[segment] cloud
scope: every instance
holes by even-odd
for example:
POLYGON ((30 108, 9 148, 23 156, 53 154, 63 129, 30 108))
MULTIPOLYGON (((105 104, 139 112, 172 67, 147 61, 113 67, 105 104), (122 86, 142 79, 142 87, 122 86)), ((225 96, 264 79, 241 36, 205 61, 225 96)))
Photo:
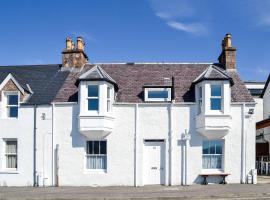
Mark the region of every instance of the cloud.
POLYGON ((198 35, 203 35, 207 34, 207 30, 205 26, 203 24, 197 23, 191 23, 187 24, 175 21, 168 21, 167 24, 168 26, 177 30, 198 35))
POLYGON ((167 1, 161 0, 149 0, 151 6, 156 16, 164 21, 168 26, 169 27, 174 29, 180 31, 198 36, 206 35, 208 32, 206 26, 201 22, 193 19, 196 14, 196 10, 194 6, 192 5, 190 0, 165 0, 167 1), (192 21, 194 22, 189 22, 192 21))

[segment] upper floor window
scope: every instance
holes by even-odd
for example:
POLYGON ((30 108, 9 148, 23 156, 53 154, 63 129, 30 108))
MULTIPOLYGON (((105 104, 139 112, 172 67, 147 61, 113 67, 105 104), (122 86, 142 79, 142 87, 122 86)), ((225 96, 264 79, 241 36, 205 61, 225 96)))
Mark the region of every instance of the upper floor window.
POLYGON ((198 92, 198 113, 199 115, 202 111, 202 88, 200 85, 198 92))
POLYGON ((99 86, 97 85, 88 85, 88 94, 87 98, 88 104, 88 110, 91 111, 98 111, 99 109, 99 86))
POLYGON ((171 99, 171 88, 145 88, 145 101, 170 101, 171 99))
POLYGON ((221 169, 222 167, 222 153, 223 145, 222 141, 218 140, 205 140, 204 142, 203 140, 202 155, 203 153, 202 160, 202 165, 203 169, 221 169))
POLYGON ((16 93, 12 92, 7 92, 5 93, 6 97, 6 105, 7 117, 10 118, 17 118, 18 116, 19 99, 19 96, 17 92, 16 93))
POLYGON ((112 102, 111 97, 111 88, 109 87, 107 87, 107 112, 110 112, 111 108, 111 100, 112 102))
POLYGON ((210 105, 211 110, 221 110, 222 108, 222 96, 221 85, 211 85, 211 90, 210 105))

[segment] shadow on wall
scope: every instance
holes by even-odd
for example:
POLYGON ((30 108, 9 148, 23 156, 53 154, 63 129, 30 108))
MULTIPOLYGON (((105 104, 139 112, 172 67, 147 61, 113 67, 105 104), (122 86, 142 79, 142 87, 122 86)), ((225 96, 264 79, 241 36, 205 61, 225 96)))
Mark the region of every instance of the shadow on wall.
POLYGON ((87 139, 86 137, 81 134, 80 134, 78 126, 78 122, 79 108, 79 104, 75 104, 77 105, 72 106, 72 128, 70 134, 70 135, 72 139, 72 147, 76 148, 80 147, 79 148, 85 147, 85 142, 87 139))

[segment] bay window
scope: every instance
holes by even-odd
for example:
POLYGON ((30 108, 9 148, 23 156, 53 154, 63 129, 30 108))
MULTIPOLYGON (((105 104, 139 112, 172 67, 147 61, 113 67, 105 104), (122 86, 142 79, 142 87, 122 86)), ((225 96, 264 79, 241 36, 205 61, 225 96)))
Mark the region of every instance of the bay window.
POLYGON ((97 85, 88 85, 88 97, 87 95, 88 109, 90 111, 98 111, 99 109, 99 86, 97 85))
POLYGON ((89 169, 103 169, 103 170, 107 169, 107 142, 105 141, 87 141, 86 148, 86 168, 89 169))
POLYGON ((211 110, 221 110, 222 108, 222 94, 221 85, 211 85, 211 89, 210 106, 211 110))
POLYGON ((111 110, 111 88, 109 87, 107 87, 107 112, 110 112, 111 110))
POLYGON ((202 88, 200 85, 198 92, 198 113, 199 115, 202 111, 202 88))
POLYGON ((221 169, 222 167, 222 158, 223 146, 223 142, 220 140, 205 140, 204 142, 203 140, 202 153, 202 165, 203 169, 221 169))
POLYGON ((17 140, 10 139, 6 139, 8 140, 5 140, 5 150, 6 164, 6 168, 9 169, 17 169, 17 140))

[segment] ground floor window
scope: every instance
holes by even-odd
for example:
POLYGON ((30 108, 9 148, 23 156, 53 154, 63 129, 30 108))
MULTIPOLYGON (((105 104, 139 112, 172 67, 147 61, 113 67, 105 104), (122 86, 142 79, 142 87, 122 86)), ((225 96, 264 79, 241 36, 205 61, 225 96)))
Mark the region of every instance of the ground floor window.
POLYGON ((6 168, 9 169, 17 169, 17 140, 13 139, 5 139, 5 150, 6 164, 6 168))
POLYGON ((222 167, 222 158, 223 144, 222 140, 205 140, 204 142, 203 140, 202 155, 202 165, 203 169, 221 169, 222 167))
POLYGON ((86 148, 86 168, 89 169, 107 169, 107 141, 87 141, 86 148))

